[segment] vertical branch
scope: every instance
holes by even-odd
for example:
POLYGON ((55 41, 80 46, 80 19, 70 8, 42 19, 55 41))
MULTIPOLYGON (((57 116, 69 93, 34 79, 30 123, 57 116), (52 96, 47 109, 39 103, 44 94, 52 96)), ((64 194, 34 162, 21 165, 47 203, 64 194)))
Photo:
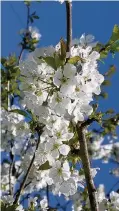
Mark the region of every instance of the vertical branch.
POLYGON ((97 201, 96 190, 93 180, 91 172, 91 168, 90 163, 88 151, 87 144, 85 136, 85 128, 81 125, 78 123, 77 126, 77 130, 78 136, 80 147, 80 155, 82 162, 83 167, 86 181, 88 191, 89 199, 90 203, 91 211, 99 211, 98 205, 97 201))
POLYGON ((10 101, 10 97, 9 93, 10 89, 10 81, 8 79, 7 86, 8 98, 8 112, 10 109, 10 105, 11 105, 10 101))
POLYGON ((9 194, 12 195, 12 190, 11 177, 12 165, 10 162, 9 173, 9 194))
POLYGON ((66 13, 67 27, 67 52, 69 53, 69 57, 70 57, 70 53, 72 40, 72 3, 68 1, 65 1, 66 5, 66 13))
POLYGON ((29 22, 30 10, 30 5, 27 5, 27 22, 26 29, 27 31, 29 26, 29 22))
POLYGON ((22 46, 19 57, 18 58, 18 63, 20 63, 20 59, 21 60, 24 49, 25 49, 24 46, 22 46))
POLYGON ((11 141, 11 146, 10 157, 11 161, 9 169, 9 192, 11 196, 13 193, 13 187, 11 181, 11 176, 15 176, 16 172, 15 166, 14 163, 14 155, 12 154, 12 150, 13 144, 11 141))
MULTIPOLYGON (((27 16, 26 27, 26 31, 25 36, 27 36, 29 27, 29 23, 30 11, 30 5, 27 5, 27 16)), ((25 39, 21 49, 20 54, 18 58, 18 64, 19 64, 22 57, 23 52, 26 48, 26 44, 25 39)))
POLYGON ((49 187, 47 183, 46 190, 46 194, 48 206, 49 209, 49 187))

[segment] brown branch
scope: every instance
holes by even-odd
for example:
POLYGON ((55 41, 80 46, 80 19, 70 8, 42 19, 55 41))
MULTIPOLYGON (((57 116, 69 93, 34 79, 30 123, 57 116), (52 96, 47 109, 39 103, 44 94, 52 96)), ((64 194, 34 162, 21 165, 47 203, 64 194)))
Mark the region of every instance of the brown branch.
POLYGON ((119 180, 115 183, 114 184, 112 187, 106 195, 108 198, 111 192, 112 191, 113 191, 115 187, 119 184, 119 180))
POLYGON ((94 118, 90 118, 92 119, 88 119, 81 124, 81 125, 83 128, 88 126, 92 123, 96 121, 98 122, 98 120, 94 118))
POLYGON ((38 135, 39 137, 37 142, 36 149, 33 156, 28 168, 27 171, 26 175, 25 175, 20 187, 20 188, 16 195, 15 202, 14 200, 13 204, 17 204, 20 196, 24 188, 27 181, 28 177, 33 165, 35 158, 35 153, 38 148, 40 141, 40 136, 42 132, 41 129, 38 133, 38 135))
POLYGON ((19 57, 18 58, 18 64, 19 64, 22 57, 23 52, 25 48, 22 46, 19 57))
POLYGON ((48 209, 49 207, 49 188, 48 183, 46 187, 46 193, 47 199, 48 209))
POLYGON ((27 5, 27 22, 26 29, 27 31, 29 26, 29 22, 30 20, 29 21, 30 13, 30 5, 27 5))
MULTIPOLYGON (((29 25, 30 9, 30 7, 31 6, 27 5, 27 16, 26 27, 26 31, 25 36, 27 36, 29 25)), ((23 54, 23 52, 26 48, 26 43, 24 40, 24 42, 21 49, 20 54, 18 58, 18 64, 19 64, 23 54)))
POLYGON ((66 50, 69 54, 69 58, 70 56, 71 47, 72 39, 72 3, 68 1, 65 1, 66 5, 66 13, 67 27, 67 50, 66 50))
POLYGON ((99 211, 97 200, 96 194, 96 190, 93 180, 91 172, 91 168, 90 163, 88 151, 87 144, 85 136, 85 127, 83 127, 79 122, 77 125, 77 130, 78 136, 80 147, 80 155, 82 162, 83 167, 86 181, 88 191, 89 199, 90 203, 91 211, 99 211))
POLYGON ((12 167, 12 163, 10 163, 9 172, 9 194, 12 195, 12 190, 11 177, 12 167))

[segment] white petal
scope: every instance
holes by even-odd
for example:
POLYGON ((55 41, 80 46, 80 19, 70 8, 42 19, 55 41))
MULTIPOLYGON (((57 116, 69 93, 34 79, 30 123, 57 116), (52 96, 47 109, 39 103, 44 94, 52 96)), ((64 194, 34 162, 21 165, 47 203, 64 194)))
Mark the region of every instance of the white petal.
POLYGON ((65 155, 67 155, 69 153, 70 149, 70 147, 68 145, 64 144, 59 147, 60 154, 65 155))
POLYGON ((57 159, 55 158, 59 158, 59 153, 57 149, 56 149, 52 151, 51 154, 53 157, 53 158, 57 159))

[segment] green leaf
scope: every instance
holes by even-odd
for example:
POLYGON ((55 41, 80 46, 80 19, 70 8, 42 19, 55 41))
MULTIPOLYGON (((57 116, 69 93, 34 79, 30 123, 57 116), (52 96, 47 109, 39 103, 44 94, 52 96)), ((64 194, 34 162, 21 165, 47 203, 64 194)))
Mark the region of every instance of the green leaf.
POLYGON ((104 86, 110 86, 111 84, 112 83, 108 80, 106 80, 101 84, 104 86))
POLYGON ((4 67, 4 65, 7 60, 6 58, 2 57, 1 59, 1 63, 4 67))
POLYGON ((110 51, 112 52, 110 53, 119 52, 119 40, 118 40, 113 44, 112 43, 111 49, 110 51))
POLYGON ((50 166, 48 161, 47 161, 39 167, 39 170, 47 170, 51 168, 51 166, 50 166))
POLYGON ((99 53, 100 50, 105 48, 105 45, 101 43, 97 43, 97 44, 93 49, 93 51, 98 51, 99 53))
POLYGON ((10 110, 10 112, 18 113, 19 114, 24 116, 25 117, 29 117, 29 116, 25 111, 18 109, 13 109, 15 110, 10 110))
POLYGON ((54 59, 55 57, 55 62, 56 68, 60 68, 59 67, 64 65, 65 60, 62 60, 61 55, 57 54, 55 54, 54 59))
POLYGON ((77 62, 82 60, 81 57, 77 56, 71 58, 67 61, 71 64, 76 64, 77 62))
POLYGON ((109 69, 105 74, 105 76, 110 77, 115 73, 116 69, 117 68, 113 65, 111 65, 109 69))
POLYGON ((36 38, 34 38, 31 40, 31 44, 35 44, 39 42, 36 38))
POLYGON ((54 69, 56 70, 57 68, 55 62, 55 58, 48 56, 50 57, 44 57, 43 60, 50 66, 54 69))
POLYGON ((108 93, 104 92, 101 92, 100 96, 104 98, 105 99, 109 98, 108 97, 108 93))
POLYGON ((32 17, 35 19, 39 19, 39 16, 35 15, 32 17))
POLYGON ((113 114, 114 112, 114 110, 112 109, 110 109, 106 111, 106 114, 113 114))
POLYGON ((110 37, 109 43, 111 44, 115 41, 119 40, 119 26, 118 25, 114 25, 114 26, 111 38, 110 37))
POLYGON ((106 58, 108 56, 109 50, 105 49, 106 50, 101 51, 100 55, 100 59, 106 58))
POLYGON ((1 211, 15 211, 16 205, 13 205, 6 207, 7 206, 2 203, 1 207, 1 211))

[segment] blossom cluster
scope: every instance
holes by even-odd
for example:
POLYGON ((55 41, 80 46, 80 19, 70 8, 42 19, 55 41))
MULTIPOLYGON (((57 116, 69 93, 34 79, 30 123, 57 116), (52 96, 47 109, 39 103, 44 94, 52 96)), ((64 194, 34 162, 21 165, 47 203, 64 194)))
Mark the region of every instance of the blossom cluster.
POLYGON ((72 195, 76 192, 77 184, 80 180, 78 173, 71 170, 67 157, 70 152, 69 140, 73 139, 74 133, 70 131, 70 125, 71 121, 75 125, 79 121, 83 121, 91 114, 93 110, 90 103, 93 99, 93 94, 100 94, 101 90, 100 89, 101 84, 104 80, 104 77, 97 70, 98 66, 97 61, 100 57, 99 53, 93 50, 93 48, 96 44, 96 42, 93 43, 94 37, 91 35, 87 35, 83 34, 80 39, 73 40, 71 51, 71 58, 80 58, 74 65, 70 61, 55 67, 51 63, 55 58, 59 58, 61 51, 60 43, 55 47, 51 46, 47 48, 36 49, 32 54, 30 54, 28 59, 20 64, 21 73, 25 81, 20 84, 20 89, 23 91, 24 97, 21 102, 22 106, 26 109, 28 109, 37 116, 39 122, 45 125, 44 130, 40 137, 40 143, 36 153, 36 158, 34 164, 37 167, 43 165, 48 161, 50 166, 49 176, 52 180, 52 184, 54 184, 56 188, 55 193, 62 193, 66 195, 72 195))
MULTIPOLYGON (((36 149, 37 135, 33 135, 28 125, 20 114, 12 114, 12 112, 7 112, 3 110, 3 135, 7 141, 3 143, 3 148, 8 151, 12 148, 12 154, 21 156, 20 164, 21 172, 20 176, 26 173, 34 153, 35 153, 35 159, 27 181, 29 184, 25 191, 26 193, 33 192, 33 187, 36 189, 41 189, 50 185, 54 194, 63 194, 67 197, 74 195, 77 191, 78 186, 82 186, 81 182, 84 182, 84 176, 79 175, 79 171, 72 167, 71 163, 69 163, 68 157, 71 150, 69 142, 74 136, 74 131, 71 130, 71 123, 75 126, 79 121, 83 121, 89 117, 93 111, 93 109, 90 103, 93 99, 94 94, 99 95, 101 91, 100 87, 105 78, 98 71, 98 59, 100 58, 100 54, 92 49, 96 44, 92 35, 87 35, 83 34, 80 39, 75 39, 72 43, 70 59, 61 61, 61 43, 60 43, 54 47, 43 48, 37 49, 29 55, 29 56, 25 61, 20 63, 19 68, 20 66, 22 80, 19 85, 23 97, 21 101, 21 106, 35 116, 40 124, 44 125, 43 131, 40 135, 40 143, 36 149), (9 143, 11 143, 11 140, 14 140, 12 147, 9 143), (75 63, 75 59, 78 59, 75 63), (43 168, 45 165, 45 171, 43 168)), ((96 176, 96 169, 92 169, 92 176, 96 176)))

